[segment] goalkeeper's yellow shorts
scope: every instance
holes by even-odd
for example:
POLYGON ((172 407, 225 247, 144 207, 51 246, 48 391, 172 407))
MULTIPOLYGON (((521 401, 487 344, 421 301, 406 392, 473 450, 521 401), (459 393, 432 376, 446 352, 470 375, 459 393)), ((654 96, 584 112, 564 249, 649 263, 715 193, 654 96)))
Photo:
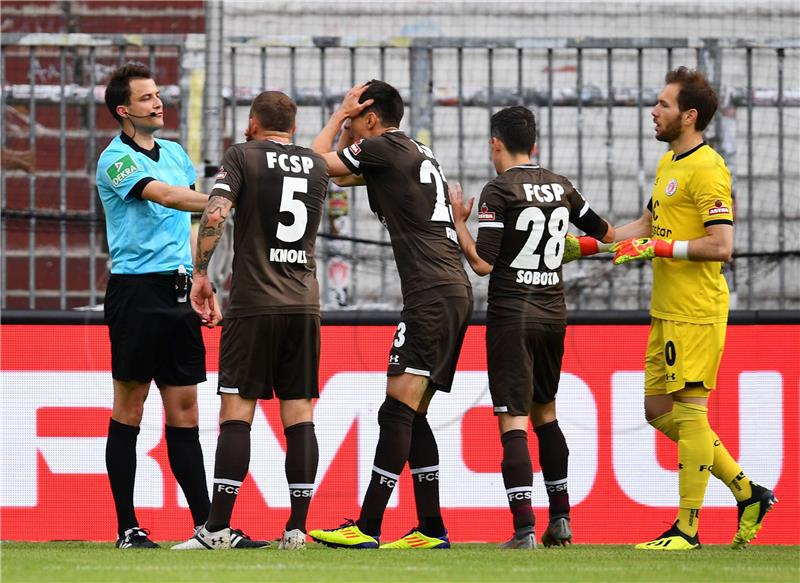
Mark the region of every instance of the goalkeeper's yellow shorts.
POLYGON ((649 338, 645 360, 645 396, 668 394, 685 389, 683 396, 707 397, 707 391, 715 388, 720 363, 724 348, 727 323, 697 324, 652 318, 649 338))

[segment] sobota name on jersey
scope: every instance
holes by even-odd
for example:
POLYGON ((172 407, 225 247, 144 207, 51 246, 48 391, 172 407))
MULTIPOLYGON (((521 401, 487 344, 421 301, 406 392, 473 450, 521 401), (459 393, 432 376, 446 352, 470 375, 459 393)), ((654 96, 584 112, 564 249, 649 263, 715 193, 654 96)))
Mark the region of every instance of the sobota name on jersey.
POLYGON ((294 263, 299 264, 307 264, 307 258, 305 250, 288 249, 270 248, 269 258, 270 262, 294 263))
POLYGON ((286 173, 298 173, 309 174, 314 165, 314 160, 310 157, 298 155, 291 155, 267 150, 266 155, 268 167, 272 169, 277 166, 286 173))
POLYGON ((526 270, 518 270, 517 272, 516 283, 531 285, 547 286, 558 284, 560 280, 558 274, 554 272, 542 272, 526 270))

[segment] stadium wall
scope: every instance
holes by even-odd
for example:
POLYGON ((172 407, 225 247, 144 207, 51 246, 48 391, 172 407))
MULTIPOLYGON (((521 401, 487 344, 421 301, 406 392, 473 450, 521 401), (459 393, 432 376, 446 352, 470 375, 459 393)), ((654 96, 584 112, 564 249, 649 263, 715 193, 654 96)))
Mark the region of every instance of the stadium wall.
MULTIPOLYGON (((111 403, 110 355, 106 328, 94 325, 8 324, 5 314, 2 332, 2 484, 0 516, 2 540, 113 540, 114 509, 104 467, 104 448, 111 403)), ((645 538, 673 520, 677 498, 676 447, 645 424, 642 412, 642 365, 647 334, 647 325, 578 325, 569 327, 559 398, 559 418, 570 447, 570 486, 575 541, 581 543, 629 543, 645 538), (625 530, 608 530, 608 517, 624 516, 625 530)), ((714 428, 753 479, 775 490, 780 502, 759 535, 758 543, 800 544, 800 487, 798 433, 800 373, 800 327, 794 314, 792 324, 730 325, 717 391, 711 396, 710 417, 714 428)), ((347 324, 343 321, 322 329, 321 396, 314 415, 320 441, 320 466, 309 525, 329 527, 357 514, 367 482, 378 431, 376 414, 383 397, 387 353, 393 326, 347 324)), ((446 523, 455 541, 497 541, 506 538, 511 527, 499 467, 501 453, 487 385, 483 325, 473 325, 467 335, 452 393, 433 400, 429 416, 440 443, 442 501, 446 523)), ((283 468, 284 440, 276 404, 265 401, 255 415, 251 467, 234 514, 234 524, 259 537, 273 537, 281 531, 290 508, 283 468)), ((159 540, 184 539, 192 528, 189 511, 169 470, 160 402, 154 394, 147 403, 140 435, 136 500, 140 522, 159 540)), ((219 400, 216 393, 219 329, 206 332, 208 381, 200 386, 201 437, 209 479, 212 475, 219 400)), ((704 543, 728 543, 735 529, 736 512, 730 492, 712 478, 706 497, 700 534, 704 543)), ((384 537, 400 536, 415 520, 410 477, 402 477, 385 519, 384 537)), ((546 520, 546 498, 538 465, 535 461, 534 503, 540 524, 546 520)), ((532 436, 532 460, 538 458, 532 436)))

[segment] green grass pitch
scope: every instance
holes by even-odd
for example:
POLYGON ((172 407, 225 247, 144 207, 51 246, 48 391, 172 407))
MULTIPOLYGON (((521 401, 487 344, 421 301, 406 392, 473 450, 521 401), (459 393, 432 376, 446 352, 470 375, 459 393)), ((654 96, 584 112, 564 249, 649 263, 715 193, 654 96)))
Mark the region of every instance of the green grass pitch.
POLYGON ((272 548, 257 550, 235 550, 224 552, 152 550, 116 550, 112 544, 71 542, 43 543, 7 543, 0 544, 0 558, 3 582, 108 582, 132 583, 138 581, 150 583, 171 582, 304 582, 308 581, 365 583, 398 581, 443 583, 447 581, 558 582, 587 581, 620 583, 626 581, 723 581, 727 583, 800 581, 800 546, 754 546, 742 552, 712 545, 690 552, 659 553, 635 551, 630 546, 610 545, 578 545, 566 548, 527 551, 501 550, 486 544, 460 544, 448 551, 364 551, 331 549, 310 543, 306 551, 284 552, 272 548))

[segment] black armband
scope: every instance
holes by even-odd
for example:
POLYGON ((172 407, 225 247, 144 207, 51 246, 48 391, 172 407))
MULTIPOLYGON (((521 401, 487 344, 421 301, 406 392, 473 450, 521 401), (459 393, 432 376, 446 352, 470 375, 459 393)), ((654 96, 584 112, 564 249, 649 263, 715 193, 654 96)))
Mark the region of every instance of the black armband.
POLYGON ((573 221, 576 226, 582 230, 588 235, 598 240, 602 240, 608 231, 609 224, 598 215, 589 207, 584 214, 584 215, 573 221))

